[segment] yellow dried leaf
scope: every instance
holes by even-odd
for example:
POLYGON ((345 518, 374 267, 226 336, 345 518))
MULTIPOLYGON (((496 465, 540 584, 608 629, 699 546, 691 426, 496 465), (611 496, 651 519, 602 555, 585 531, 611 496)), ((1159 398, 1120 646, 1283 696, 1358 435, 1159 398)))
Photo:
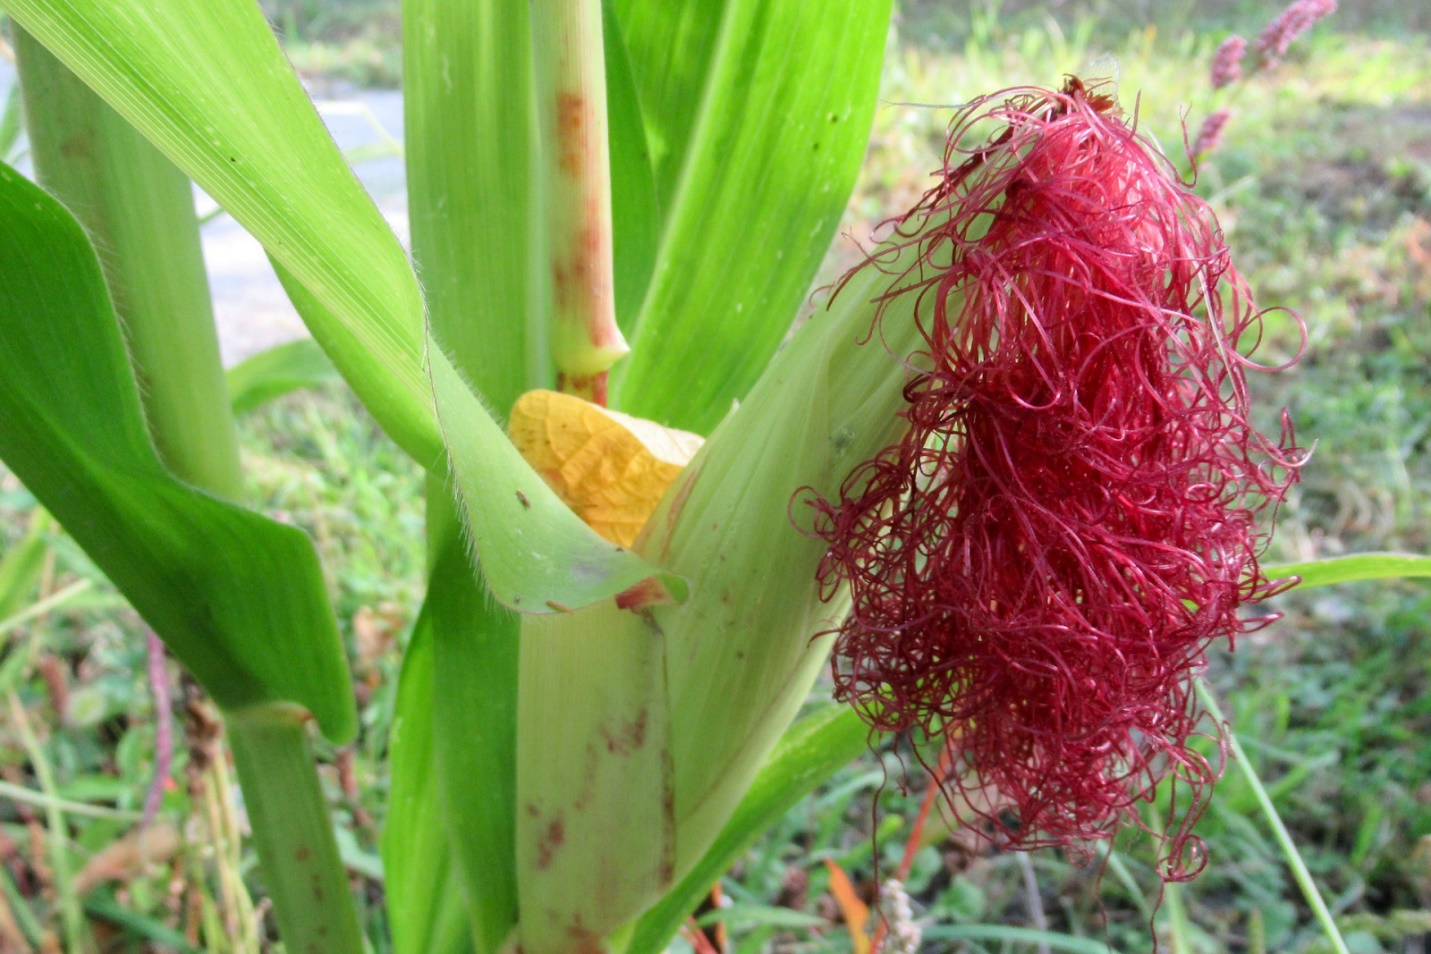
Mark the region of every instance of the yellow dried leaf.
POLYGON ((527 461, 578 516, 604 538, 623 546, 631 546, 663 495, 704 441, 701 437, 612 411, 571 395, 538 389, 520 396, 513 409, 508 426, 509 437, 527 461))

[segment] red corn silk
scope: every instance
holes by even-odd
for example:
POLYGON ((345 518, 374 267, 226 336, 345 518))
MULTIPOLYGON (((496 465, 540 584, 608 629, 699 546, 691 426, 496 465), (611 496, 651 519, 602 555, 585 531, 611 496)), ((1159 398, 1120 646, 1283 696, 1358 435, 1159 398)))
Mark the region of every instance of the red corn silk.
POLYGON ((1243 347, 1256 342, 1262 317, 1232 263, 1213 214, 1105 96, 1071 78, 1063 91, 1015 89, 964 107, 952 123, 941 181, 897 224, 894 239, 861 266, 892 273, 876 324, 892 299, 911 295, 926 348, 908 358, 907 435, 850 473, 837 500, 814 499, 815 531, 829 546, 818 573, 826 599, 847 584, 853 608, 838 632, 833 667, 837 690, 878 730, 943 735, 956 767, 943 782, 952 808, 1008 848, 1060 844, 1076 850, 1110 836, 1163 779, 1174 778, 1177 812, 1163 843, 1165 878, 1189 878, 1202 864, 1201 846, 1189 832, 1220 769, 1188 745, 1201 715, 1189 685, 1210 644, 1265 625, 1270 616, 1240 616, 1240 608, 1277 590, 1257 565, 1265 540, 1256 518, 1283 498, 1300 462, 1284 412, 1281 439, 1268 439, 1250 424, 1243 347), (978 147, 965 147, 973 128, 993 121, 1002 128, 978 147), (893 268, 891 246, 917 253, 914 266, 893 268))

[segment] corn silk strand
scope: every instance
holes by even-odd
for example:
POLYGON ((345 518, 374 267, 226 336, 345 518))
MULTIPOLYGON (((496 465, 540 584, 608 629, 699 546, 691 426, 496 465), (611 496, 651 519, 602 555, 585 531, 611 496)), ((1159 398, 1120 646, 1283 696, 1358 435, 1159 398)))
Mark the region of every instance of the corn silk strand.
POLYGON ((1247 358, 1260 339, 1263 316, 1231 261, 1218 221, 1109 97, 1071 77, 1061 93, 1024 87, 976 100, 953 119, 940 179, 861 267, 890 273, 871 340, 890 301, 912 295, 925 348, 905 357, 908 434, 850 473, 835 501, 803 493, 828 549, 818 572, 825 599, 847 586, 853 609, 838 630, 833 665, 836 689, 875 729, 945 740, 955 765, 942 784, 953 812, 1002 847, 1063 846, 1085 855, 1169 780, 1175 817, 1163 836, 1160 872, 1168 881, 1190 878, 1206 863, 1203 845, 1191 834, 1222 764, 1192 747, 1202 715, 1190 685, 1211 644, 1259 629, 1275 617, 1239 612, 1287 585, 1264 577, 1257 560, 1268 539, 1257 519, 1282 500, 1302 461, 1286 413, 1276 441, 1251 424, 1246 371, 1264 369, 1247 358), (974 147, 965 144, 992 121, 997 132, 974 147))

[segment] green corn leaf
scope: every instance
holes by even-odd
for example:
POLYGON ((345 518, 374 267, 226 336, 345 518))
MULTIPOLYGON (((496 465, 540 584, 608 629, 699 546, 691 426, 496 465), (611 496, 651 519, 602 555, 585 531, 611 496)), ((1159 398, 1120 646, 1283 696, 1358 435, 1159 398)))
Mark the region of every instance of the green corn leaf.
POLYGON ((624 954, 657 954, 664 949, 693 910, 742 853, 807 794, 868 747, 869 730, 851 708, 831 704, 802 719, 786 732, 718 838, 694 868, 653 907, 638 919, 624 954))
MULTIPOLYGON (((634 553, 604 541, 574 514, 522 458, 438 344, 429 338, 430 384, 446 442, 455 491, 482 576, 494 597, 508 607, 524 613, 554 613, 606 600, 650 579, 673 601, 685 598, 685 583, 673 574, 661 574, 634 553)), ((324 306, 279 265, 276 272, 302 316, 324 312, 324 306)))
MULTIPOLYGON (((542 233, 539 188, 532 170, 537 156, 527 4, 491 0, 409 0, 403 4, 405 130, 410 221, 415 262, 423 278, 432 332, 487 405, 503 416, 522 392, 551 381, 550 359, 546 347, 547 287, 540 268, 542 233)), ((469 567, 449 489, 441 477, 428 479, 428 531, 431 568, 426 611, 431 631, 430 721, 436 768, 433 777, 453 883, 462 887, 471 944, 479 954, 497 951, 516 920, 515 829, 515 696, 517 689, 517 618, 486 600, 469 567)), ((400 892, 421 898, 431 875, 419 865, 405 870, 400 892)))
POLYGON ((161 464, 147 433, 139 396, 96 258, 80 227, 54 199, 7 167, 0 167, 0 376, 0 457, 76 540, 224 708, 233 709, 262 702, 294 701, 311 711, 329 738, 346 742, 357 728, 345 659, 313 545, 304 533, 211 497, 173 478, 161 464))
POLYGON ((40 0, 6 0, 10 14, 144 134, 264 244, 266 250, 326 307, 303 315, 313 333, 384 429, 421 462, 439 460, 441 447, 422 368, 423 306, 416 279, 401 246, 341 155, 291 69, 258 6, 248 0, 86 0, 57 4, 40 0))
POLYGON ((426 605, 417 620, 404 653, 390 744, 391 788, 381 847, 387 905, 395 954, 473 954, 475 949, 460 884, 454 875, 453 847, 442 814, 434 749, 434 677, 432 616, 426 605))
POLYGON ((434 748, 438 782, 454 866, 466 891, 467 905, 478 954, 496 954, 517 922, 517 884, 515 846, 516 719, 518 678, 519 616, 487 599, 471 574, 461 540, 453 535, 440 552, 431 572, 427 608, 432 631, 434 748))
MULTIPOLYGON (((249 0, 211 0, 197 7, 186 0, 75 0, 60 6, 38 0, 7 0, 7 9, 23 26, 167 154, 265 245, 288 295, 315 337, 385 430, 425 467, 443 471, 443 439, 424 362, 428 348, 422 297, 406 255, 329 137, 258 10, 249 0)), ((478 556, 495 597, 515 609, 543 612, 605 599, 654 574, 642 561, 603 542, 572 514, 518 455, 485 407, 460 381, 455 370, 434 348, 432 378, 441 383, 435 404, 461 414, 445 422, 478 556), (531 512, 513 513, 516 489, 532 502, 531 512)))
POLYGON ((603 0, 603 32, 607 88, 607 99, 613 218, 614 278, 615 307, 619 326, 628 338, 633 332, 656 260, 659 224, 654 181, 644 117, 620 23, 611 0, 603 0))
POLYGON ((1270 578, 1275 579, 1297 576, 1302 579, 1297 588, 1302 589, 1356 581, 1431 576, 1431 557, 1411 554, 1379 553, 1367 553, 1306 562, 1265 566, 1262 571, 1270 578))
POLYGON ((745 395, 788 330, 836 231, 866 149, 888 30, 890 0, 832 6, 797 0, 675 0, 666 4, 616 0, 650 143, 661 226, 657 264, 636 326, 631 356, 613 371, 613 404, 632 414, 707 434, 737 399, 745 395))
POLYGON ((842 603, 821 600, 814 574, 825 546, 793 525, 791 500, 813 491, 830 497, 853 466, 899 439, 904 376, 893 354, 910 354, 917 346, 918 327, 914 321, 886 320, 887 341, 859 345, 870 325, 879 274, 868 269, 831 308, 805 324, 778 355, 737 412, 726 418, 669 490, 643 530, 643 550, 692 582, 690 600, 680 606, 657 606, 650 613, 669 640, 667 674, 672 702, 672 751, 676 772, 677 876, 698 859, 721 830, 766 756, 797 714, 830 648, 829 621, 843 615, 842 603))
POLYGON ((533 168, 537 158, 528 5, 501 0, 409 0, 403 4, 404 129, 413 256, 422 277, 434 336, 443 342, 453 363, 499 415, 504 415, 522 392, 551 381, 545 329, 549 295, 541 248, 542 230, 538 184, 533 168))
POLYGON ((247 413, 266 403, 301 389, 317 387, 342 380, 332 362, 313 339, 304 338, 271 347, 246 359, 227 371, 226 380, 232 412, 235 416, 247 413))
POLYGON ((612 0, 612 6, 620 24, 641 102, 650 149, 658 205, 668 209, 684 164, 704 97, 716 68, 724 18, 735 13, 737 1, 699 2, 688 0, 656 5, 634 0, 612 0))

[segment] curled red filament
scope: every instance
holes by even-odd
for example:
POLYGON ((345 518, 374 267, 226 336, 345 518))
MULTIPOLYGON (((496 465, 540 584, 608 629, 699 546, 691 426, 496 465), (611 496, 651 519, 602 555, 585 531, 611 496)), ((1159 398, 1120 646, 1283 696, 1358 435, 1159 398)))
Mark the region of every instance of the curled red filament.
POLYGON ((1163 877, 1188 878, 1202 865, 1201 846, 1190 832, 1220 767, 1188 744, 1201 716, 1189 684, 1212 642, 1264 626, 1270 616, 1241 616, 1240 608, 1276 590, 1257 564, 1266 540, 1256 518, 1283 498, 1300 462, 1285 413, 1279 441, 1260 434, 1250 422, 1244 349, 1256 344, 1262 316, 1234 267, 1213 214, 1106 97, 1071 78, 1063 91, 1013 90, 966 106, 953 121, 940 182, 899 222, 894 239, 863 264, 892 275, 877 323, 895 298, 913 296, 924 348, 908 358, 907 435, 850 473, 837 500, 815 499, 815 531, 829 546, 818 572, 826 599, 847 584, 853 608, 838 632, 833 667, 837 689, 876 729, 944 736, 954 760, 945 790, 955 811, 1005 847, 1079 846, 1110 836, 1163 779, 1173 779, 1178 805, 1163 846, 1163 877), (973 125, 992 120, 1002 128, 976 148, 963 146, 973 125))

